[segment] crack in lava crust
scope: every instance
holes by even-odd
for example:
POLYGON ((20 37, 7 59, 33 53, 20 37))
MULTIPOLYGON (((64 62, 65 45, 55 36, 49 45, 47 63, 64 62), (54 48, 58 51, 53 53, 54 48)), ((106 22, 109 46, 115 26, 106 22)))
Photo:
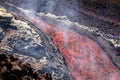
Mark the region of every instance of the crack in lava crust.
POLYGON ((44 23, 39 19, 31 18, 29 20, 36 24, 36 25, 52 39, 55 45, 56 45, 63 56, 66 62, 70 72, 74 79, 75 80, 119 80, 120 71, 119 70, 110 60, 108 56, 106 56, 106 54, 97 43, 87 37, 83 35, 79 34, 76 33, 71 30, 66 29, 68 30, 61 29, 55 26, 48 24, 50 23, 45 23, 42 26, 40 25, 44 23), (64 39, 63 35, 67 35, 67 40, 64 39))

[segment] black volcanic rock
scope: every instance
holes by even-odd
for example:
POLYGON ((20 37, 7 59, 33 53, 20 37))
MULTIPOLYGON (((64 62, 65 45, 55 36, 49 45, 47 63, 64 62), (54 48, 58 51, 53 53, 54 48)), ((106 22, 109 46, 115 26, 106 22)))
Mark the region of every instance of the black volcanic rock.
POLYGON ((27 63, 25 64, 21 64, 20 60, 13 55, 12 54, 10 55, 5 55, 3 51, 1 49, 0 54, 0 80, 52 80, 52 78, 51 74, 47 73, 43 74, 39 75, 41 74, 38 75, 38 73, 34 72, 32 68, 31 69, 31 65, 27 63))
MULTIPOLYGON (((15 55, 20 59, 22 63, 27 63, 31 64, 31 66, 34 70, 40 72, 38 73, 45 73, 46 71, 52 75, 53 79, 55 79, 59 80, 69 78, 67 79, 72 80, 72 78, 67 68, 63 58, 62 56, 55 45, 53 44, 51 39, 45 34, 40 30, 33 24, 25 20, 22 20, 18 18, 20 17, 16 17, 6 11, 2 8, 0 8, 1 9, 0 12, 5 14, 5 16, 4 17, 2 13, 0 16, 2 16, 6 22, 0 23, 4 26, 2 28, 0 25, 1 31, 2 36, 0 46, 1 50, 2 49, 7 53, 5 54, 9 54, 11 53, 15 55), (7 26, 4 24, 8 23, 10 24, 7 25, 7 26), (9 20, 9 14, 11 18, 9 20), (41 70, 43 71, 41 72, 39 71, 41 70), (56 72, 60 71, 59 72, 59 73, 56 72), (43 70, 41 69, 45 69, 43 70), (10 23, 9 22, 12 22, 10 23)), ((19 72, 18 70, 25 74, 24 75, 33 73, 32 72, 32 70, 28 64, 21 66, 23 67, 22 71, 20 66, 16 66, 17 63, 13 63, 15 62, 11 63, 14 64, 11 66, 15 68, 16 69, 11 72, 17 75, 23 75, 17 72, 19 72), (16 74, 17 73, 19 74, 16 74)), ((12 56, 10 58, 11 60, 9 61, 13 61, 18 60, 12 56)), ((48 74, 46 74, 42 76, 47 76, 45 75, 49 76, 45 78, 47 78, 51 76, 48 74)), ((9 75, 11 77, 15 77, 15 75, 9 75)), ((5 73, 5 75, 7 75, 10 73, 5 73)), ((7 65, 12 65, 8 63, 7 63, 7 65)), ((24 78, 28 78, 27 76, 24 78)), ((35 76, 34 74, 33 76, 35 76)))
MULTIPOLYGON (((115 22, 117 15, 114 16, 114 13, 119 15, 119 10, 116 10, 117 8, 111 6, 107 7, 103 4, 100 4, 94 1, 90 0, 87 5, 82 4, 84 5, 79 4, 79 0, 69 0, 71 1, 65 0, 61 0, 60 2, 52 0, 51 1, 47 0, 34 0, 39 2, 31 4, 27 6, 27 1, 19 0, 9 0, 10 3, 12 3, 21 8, 27 8, 29 11, 33 4, 35 5, 36 3, 37 7, 37 12, 44 12, 38 17, 42 17, 45 20, 54 25, 67 26, 66 25, 66 24, 71 27, 70 29, 71 29, 80 34, 89 33, 85 34, 95 41, 101 46, 103 50, 109 53, 113 53, 108 55, 109 56, 111 60, 116 66, 120 67, 119 47, 120 45, 120 29, 119 25, 119 21, 115 22), (106 45, 106 41, 110 43, 110 45, 106 45), (71 21, 79 22, 78 23, 70 22, 71 21), (89 5, 91 2, 96 4, 93 4, 89 5), (75 25, 79 25, 76 29, 75 25), (117 57, 115 53, 119 53, 117 57), (89 34, 90 31, 93 35, 89 34), (110 18, 110 20, 108 19, 106 18, 110 18), (103 40, 101 39, 105 39, 105 41, 103 40), (112 46, 112 48, 110 47, 108 46, 112 46), (66 16, 63 18, 61 17, 66 16)), ((7 50, 7 51, 11 51, 17 55, 23 62, 28 62, 36 64, 31 66, 35 68, 35 69, 43 73, 46 71, 48 71, 54 75, 57 79, 66 78, 71 78, 69 72, 68 72, 63 59, 61 55, 57 49, 52 42, 52 40, 45 34, 40 30, 34 27, 35 25, 30 22, 23 20, 23 21, 19 19, 21 17, 17 17, 17 18, 12 20, 12 24, 8 27, 3 30, 1 40, 1 48, 7 50), (17 30, 13 29, 13 26, 16 27, 17 30), (56 67, 60 65, 60 68, 56 67), (43 65, 42 67, 39 65, 43 65), (60 72, 58 75, 58 71, 60 72), (64 76, 62 76, 63 74, 64 72, 64 76), (62 63, 62 68, 61 66, 62 63)), ((18 14, 18 13, 15 8, 17 8, 15 6, 11 7, 10 6, 5 6, 8 10, 12 12, 12 11, 18 14)), ((36 6, 32 8, 36 10, 36 6)))

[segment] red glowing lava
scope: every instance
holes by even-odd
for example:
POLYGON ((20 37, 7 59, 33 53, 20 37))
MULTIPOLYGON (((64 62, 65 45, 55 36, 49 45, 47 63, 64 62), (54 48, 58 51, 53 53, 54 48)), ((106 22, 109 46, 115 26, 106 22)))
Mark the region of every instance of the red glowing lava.
POLYGON ((110 60, 108 56, 107 57, 105 53, 98 44, 89 38, 83 35, 79 34, 76 33, 68 29, 61 29, 55 26, 51 25, 48 23, 44 23, 44 24, 42 27, 41 24, 43 24, 43 22, 40 21, 42 20, 31 18, 30 18, 32 22, 39 26, 39 28, 45 32, 53 41, 55 45, 56 45, 64 58, 66 62, 70 72, 74 79, 75 80, 120 80, 119 77, 120 73, 119 69, 116 68, 110 60))

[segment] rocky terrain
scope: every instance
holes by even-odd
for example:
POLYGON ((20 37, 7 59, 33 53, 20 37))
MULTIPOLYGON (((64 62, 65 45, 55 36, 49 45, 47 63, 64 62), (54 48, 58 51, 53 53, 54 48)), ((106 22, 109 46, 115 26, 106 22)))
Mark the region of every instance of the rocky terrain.
POLYGON ((34 25, 26 21, 23 21, 14 16, 6 11, 5 9, 1 7, 0 10, 0 30, 1 38, 0 49, 6 51, 6 54, 12 53, 18 57, 23 63, 29 63, 33 69, 39 73, 43 73, 48 72, 52 74, 53 78, 58 80, 62 78, 62 79, 66 78, 71 79, 71 77, 64 62, 63 58, 57 49, 47 35, 45 34, 40 30, 35 27, 32 26, 34 25))
MULTIPOLYGON (((25 17, 17 14, 27 12, 33 11, 37 14, 36 15, 46 22, 48 22, 53 25, 67 27, 77 33, 82 34, 88 37, 98 43, 102 49, 106 52, 110 59, 117 68, 120 69, 120 24, 119 19, 120 21, 119 14, 119 6, 118 2, 111 3, 113 1, 111 0, 88 0, 80 0, 82 1, 76 0, 77 1, 72 0, 68 1, 69 0, 62 0, 59 2, 56 0, 50 0, 52 1, 46 0, 34 0, 36 1, 29 0, 31 1, 23 0, 0 0, 0 5, 4 7, 0 7, 0 39, 1 43, 0 44, 0 48, 6 51, 6 54, 9 54, 11 51, 15 55, 24 63, 28 62, 30 63, 32 68, 36 71, 40 73, 43 73, 48 72, 52 75, 53 79, 61 80, 62 79, 68 80, 72 80, 71 74, 67 68, 66 64, 63 57, 60 53, 58 49, 48 35, 47 35, 35 26, 37 26, 30 21, 23 18, 25 17), (29 10, 24 10, 27 9, 29 10)), ((30 15, 28 16, 32 16, 34 15, 30 15)))
POLYGON ((7 55, 5 55, 5 52, 1 50, 0 53, 0 80, 52 80, 52 78, 50 74, 49 73, 41 74, 43 75, 38 75, 38 73, 34 71, 33 70, 30 64, 28 63, 24 64, 23 65, 19 59, 11 54, 7 55))

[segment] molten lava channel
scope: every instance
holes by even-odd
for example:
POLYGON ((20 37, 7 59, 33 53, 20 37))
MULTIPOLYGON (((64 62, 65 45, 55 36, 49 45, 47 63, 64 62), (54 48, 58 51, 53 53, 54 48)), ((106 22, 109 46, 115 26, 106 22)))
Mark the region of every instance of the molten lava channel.
POLYGON ((83 35, 79 34, 76 33, 71 30, 67 29, 61 29, 48 23, 44 23, 42 26, 43 22, 39 19, 34 18, 30 18, 29 20, 36 24, 36 25, 52 39, 54 43, 58 48, 64 58, 67 65, 71 74, 72 75, 74 80, 119 80, 120 70, 111 62, 109 58, 106 54, 96 42, 87 37, 83 35), (65 35, 67 36, 65 40, 64 34, 65 35))

